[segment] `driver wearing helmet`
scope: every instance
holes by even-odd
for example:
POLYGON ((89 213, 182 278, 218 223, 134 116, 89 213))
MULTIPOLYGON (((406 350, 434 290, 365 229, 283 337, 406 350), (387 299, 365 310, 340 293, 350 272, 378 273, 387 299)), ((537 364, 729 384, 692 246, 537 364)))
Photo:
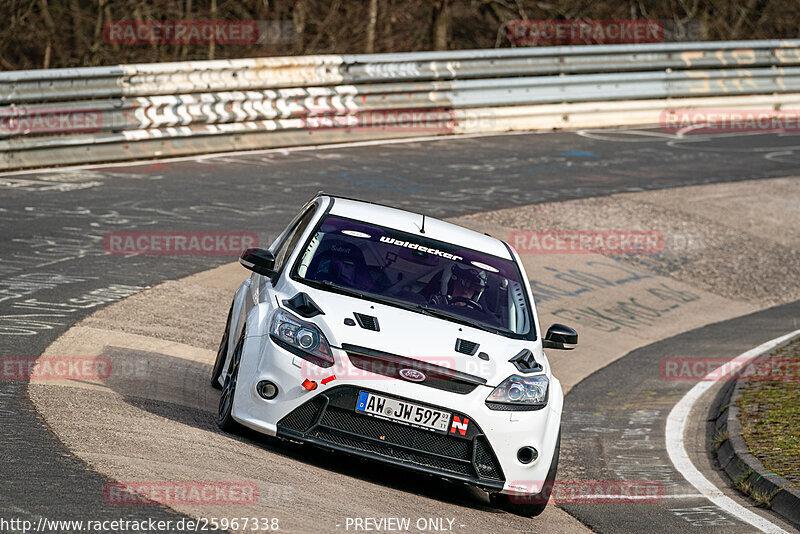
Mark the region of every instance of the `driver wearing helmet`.
POLYGON ((451 268, 451 274, 449 283, 447 283, 447 293, 444 295, 440 294, 431 296, 431 303, 437 305, 445 304, 456 306, 466 306, 472 308, 483 309, 478 302, 487 284, 487 275, 484 270, 473 267, 462 267, 454 263, 451 268))

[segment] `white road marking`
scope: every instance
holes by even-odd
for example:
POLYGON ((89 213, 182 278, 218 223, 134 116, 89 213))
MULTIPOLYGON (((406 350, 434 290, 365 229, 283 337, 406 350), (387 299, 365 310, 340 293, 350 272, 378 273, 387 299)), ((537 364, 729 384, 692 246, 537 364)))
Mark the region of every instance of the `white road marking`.
MULTIPOLYGON (((727 367, 743 365, 769 351, 784 342, 800 334, 800 329, 764 343, 736 357, 720 368, 708 375, 691 389, 672 409, 667 419, 665 434, 671 438, 666 440, 666 448, 670 459, 677 469, 704 497, 729 514, 765 533, 787 533, 783 529, 761 516, 749 510, 724 494, 720 489, 715 486, 694 466, 689 457, 684 444, 684 434, 689 415, 696 401, 715 383, 714 378, 720 376, 720 371, 727 367)), ((722 376, 727 376, 724 372, 722 376)))
POLYGON ((643 126, 612 128, 587 128, 574 131, 579 136, 592 139, 633 143, 640 142, 652 142, 654 138, 669 140, 681 139, 683 136, 679 134, 653 130, 658 125, 641 125, 643 126), (630 137, 622 137, 618 134, 628 135, 630 137))

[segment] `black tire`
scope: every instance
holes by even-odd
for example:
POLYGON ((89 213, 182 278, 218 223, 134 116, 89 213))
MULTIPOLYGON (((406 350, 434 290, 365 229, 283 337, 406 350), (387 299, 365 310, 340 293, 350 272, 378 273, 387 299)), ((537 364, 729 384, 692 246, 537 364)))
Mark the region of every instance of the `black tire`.
POLYGON ((220 429, 227 432, 234 432, 242 426, 232 418, 232 408, 238 379, 239 369, 245 337, 244 329, 235 348, 226 374, 218 409, 217 424, 220 429))
POLYGON ((553 457, 542 492, 531 496, 526 496, 519 500, 531 500, 531 503, 519 502, 512 496, 505 494, 496 493, 490 494, 490 502, 496 507, 521 516, 534 517, 540 515, 545 509, 549 500, 553 487, 557 472, 560 450, 561 432, 559 428, 559 433, 553 457))
POLYGON ((211 380, 211 386, 221 390, 222 388, 218 381, 222 371, 227 355, 227 347, 229 339, 230 328, 231 324, 233 307, 233 303, 232 303, 228 314, 225 328, 212 371, 211 380))

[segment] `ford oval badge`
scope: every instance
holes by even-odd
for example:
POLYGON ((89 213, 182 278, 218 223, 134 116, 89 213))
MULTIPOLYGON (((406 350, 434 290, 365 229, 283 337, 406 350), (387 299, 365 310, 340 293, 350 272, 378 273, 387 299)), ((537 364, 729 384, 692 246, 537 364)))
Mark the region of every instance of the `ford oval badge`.
POLYGON ((408 368, 400 369, 399 373, 404 379, 415 382, 421 382, 426 379, 426 375, 422 372, 415 369, 408 368))

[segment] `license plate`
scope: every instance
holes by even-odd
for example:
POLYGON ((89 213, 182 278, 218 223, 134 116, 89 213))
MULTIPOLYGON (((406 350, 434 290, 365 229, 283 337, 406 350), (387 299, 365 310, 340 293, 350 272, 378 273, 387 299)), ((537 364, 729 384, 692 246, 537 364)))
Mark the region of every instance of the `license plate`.
POLYGON ((439 432, 447 433, 452 413, 419 405, 362 391, 359 395, 355 411, 378 417, 439 432))

